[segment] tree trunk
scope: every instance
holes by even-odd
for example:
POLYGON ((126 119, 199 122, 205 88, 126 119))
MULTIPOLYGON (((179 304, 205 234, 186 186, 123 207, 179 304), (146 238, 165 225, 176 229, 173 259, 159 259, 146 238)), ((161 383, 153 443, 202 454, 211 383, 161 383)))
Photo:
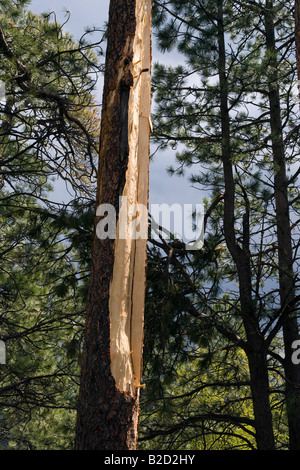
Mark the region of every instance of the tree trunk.
POLYGON ((273 0, 267 0, 265 20, 267 53, 270 58, 271 77, 269 79, 270 122, 274 163, 274 189, 276 213, 278 251, 279 285, 281 308, 284 313, 283 328, 283 334, 285 350, 285 359, 284 363, 286 383, 286 402, 288 418, 290 450, 300 450, 300 370, 298 365, 293 364, 291 359, 293 342, 299 339, 298 321, 290 306, 294 304, 295 294, 295 285, 293 267, 293 258, 288 195, 285 154, 282 132, 278 70, 278 64, 275 39, 275 29, 271 14, 273 7, 273 0))
POLYGON ((139 397, 142 368, 143 326, 146 260, 147 214, 143 213, 141 217, 132 212, 133 204, 140 204, 147 209, 148 205, 149 149, 151 93, 151 0, 111 0, 110 5, 100 143, 99 169, 97 190, 95 227, 92 251, 92 263, 86 317, 85 339, 78 406, 75 449, 80 450, 136 450, 139 413, 139 397), (107 219, 108 227, 107 238, 99 237, 99 224, 106 223, 104 208, 109 211, 112 206, 115 210, 117 223, 115 240, 110 225, 111 219, 107 219), (129 217, 139 220, 141 238, 136 239, 127 232, 123 238, 119 234, 123 220, 130 224, 124 228, 131 229, 129 217))
POLYGON ((246 351, 249 365, 251 390, 254 414, 257 446, 259 450, 274 450, 274 442, 272 418, 269 397, 269 383, 265 345, 259 331, 259 324, 254 311, 252 298, 251 275, 249 248, 249 218, 248 207, 246 207, 244 219, 244 236, 242 249, 236 241, 234 223, 235 189, 231 153, 230 121, 228 103, 228 83, 226 69, 225 35, 223 19, 223 0, 218 0, 218 31, 219 65, 220 98, 221 104, 222 144, 222 157, 225 187, 224 206, 224 231, 227 245, 238 270, 239 281, 241 312, 247 336, 247 346, 246 351))

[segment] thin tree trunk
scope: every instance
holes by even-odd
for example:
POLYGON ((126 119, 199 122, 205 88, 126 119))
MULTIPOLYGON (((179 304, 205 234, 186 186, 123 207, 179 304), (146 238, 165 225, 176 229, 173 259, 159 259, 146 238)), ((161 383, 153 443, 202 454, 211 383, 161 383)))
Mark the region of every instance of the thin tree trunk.
POLYGON ((289 306, 294 305, 295 293, 295 285, 293 267, 293 258, 288 195, 285 154, 282 132, 282 126, 279 89, 278 66, 275 39, 275 30, 272 16, 273 4, 272 0, 267 0, 265 17, 266 39, 267 52, 270 59, 270 68, 272 72, 269 82, 270 121, 274 164, 274 188, 276 212, 278 251, 279 283, 280 299, 282 311, 287 312, 283 324, 283 335, 285 350, 285 359, 284 363, 286 384, 286 400, 289 428, 289 436, 290 450, 300 450, 300 370, 298 365, 293 364, 291 359, 293 342, 299 339, 298 321, 296 315, 288 310, 292 310, 289 306))
MULTIPOLYGON (((86 316, 85 340, 78 407, 75 449, 80 450, 135 450, 137 446, 140 383, 141 379, 146 256, 146 238, 135 239, 126 233, 124 239, 118 238, 118 230, 121 226, 121 214, 136 216, 130 212, 134 203, 148 207, 148 187, 151 85, 150 69, 151 65, 151 0, 110 0, 108 35, 102 115, 98 181, 96 207, 107 203, 114 207, 117 217, 117 238, 100 239, 97 229, 104 212, 96 210, 95 231, 92 250, 92 264, 86 316), (121 205, 119 196, 124 196, 121 205)), ((147 213, 139 219, 141 232, 147 233, 147 213)))
POLYGON ((228 105, 228 84, 226 70, 225 33, 223 19, 223 0, 218 0, 218 35, 219 57, 219 72, 221 107, 222 135, 222 156, 225 186, 224 207, 224 229, 226 242, 237 268, 239 280, 241 311, 247 337, 247 344, 246 351, 248 359, 250 375, 250 382, 255 420, 256 438, 258 450, 274 450, 274 442, 272 418, 269 397, 269 383, 265 343, 259 332, 259 325, 253 307, 251 281, 251 271, 249 251, 249 216, 247 207, 244 218, 244 237, 242 249, 236 241, 234 224, 235 190, 234 180, 231 157, 230 132, 230 121, 228 105))

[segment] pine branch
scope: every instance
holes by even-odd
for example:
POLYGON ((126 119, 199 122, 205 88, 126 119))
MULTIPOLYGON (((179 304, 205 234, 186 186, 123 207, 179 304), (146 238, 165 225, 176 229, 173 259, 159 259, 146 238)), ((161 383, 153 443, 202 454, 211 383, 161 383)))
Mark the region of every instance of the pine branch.
MULTIPOLYGON (((253 419, 244 417, 227 414, 215 413, 204 413, 191 416, 176 423, 172 425, 169 425, 166 429, 154 430, 151 429, 146 436, 141 436, 139 439, 140 442, 153 439, 159 436, 167 436, 179 432, 188 427, 197 425, 206 421, 214 421, 220 423, 228 423, 232 424, 236 426, 248 426, 255 427, 255 422, 253 419)), ((255 436, 255 431, 250 431, 247 427, 247 431, 250 435, 255 436)))

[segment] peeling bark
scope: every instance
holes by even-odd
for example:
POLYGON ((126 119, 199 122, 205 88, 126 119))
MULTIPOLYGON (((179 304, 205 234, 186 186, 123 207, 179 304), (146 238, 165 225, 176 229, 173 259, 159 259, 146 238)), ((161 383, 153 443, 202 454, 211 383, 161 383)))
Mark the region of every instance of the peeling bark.
MULTIPOLYGON (((95 216, 95 232, 92 250, 92 263, 86 320, 85 340, 77 418, 76 449, 88 449, 135 450, 137 445, 140 382, 142 371, 143 330, 146 259, 146 239, 121 238, 100 240, 95 233, 99 217, 95 216)), ((134 217, 131 211, 134 203, 148 207, 149 152, 151 89, 151 0, 110 0, 109 25, 100 141, 99 170, 96 207, 102 204, 111 204, 116 210, 118 226, 124 213, 134 217), (119 204, 119 196, 123 196, 123 204, 119 204)), ((140 229, 147 233, 147 216, 138 220, 145 225, 140 229)))

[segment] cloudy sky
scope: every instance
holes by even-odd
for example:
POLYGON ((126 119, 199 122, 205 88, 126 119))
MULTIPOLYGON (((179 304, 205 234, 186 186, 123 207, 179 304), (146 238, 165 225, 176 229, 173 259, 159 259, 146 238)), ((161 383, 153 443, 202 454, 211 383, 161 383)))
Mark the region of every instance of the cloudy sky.
MULTIPOLYGON (((77 39, 84 33, 86 27, 101 27, 108 19, 109 0, 32 0, 30 10, 37 14, 44 12, 54 11, 58 22, 63 23, 66 18, 66 10, 71 11, 71 16, 65 28, 77 39)), ((166 173, 166 168, 174 162, 174 154, 170 151, 156 154, 153 161, 150 166, 150 204, 156 203, 160 204, 163 203, 200 204, 202 201, 203 194, 191 187, 186 178, 180 178, 176 176, 171 177, 166 173)), ((162 56, 155 48, 155 43, 154 41, 153 57, 153 61, 166 60, 176 63, 176 58, 162 56)), ((102 96, 101 89, 98 93, 102 96)))

